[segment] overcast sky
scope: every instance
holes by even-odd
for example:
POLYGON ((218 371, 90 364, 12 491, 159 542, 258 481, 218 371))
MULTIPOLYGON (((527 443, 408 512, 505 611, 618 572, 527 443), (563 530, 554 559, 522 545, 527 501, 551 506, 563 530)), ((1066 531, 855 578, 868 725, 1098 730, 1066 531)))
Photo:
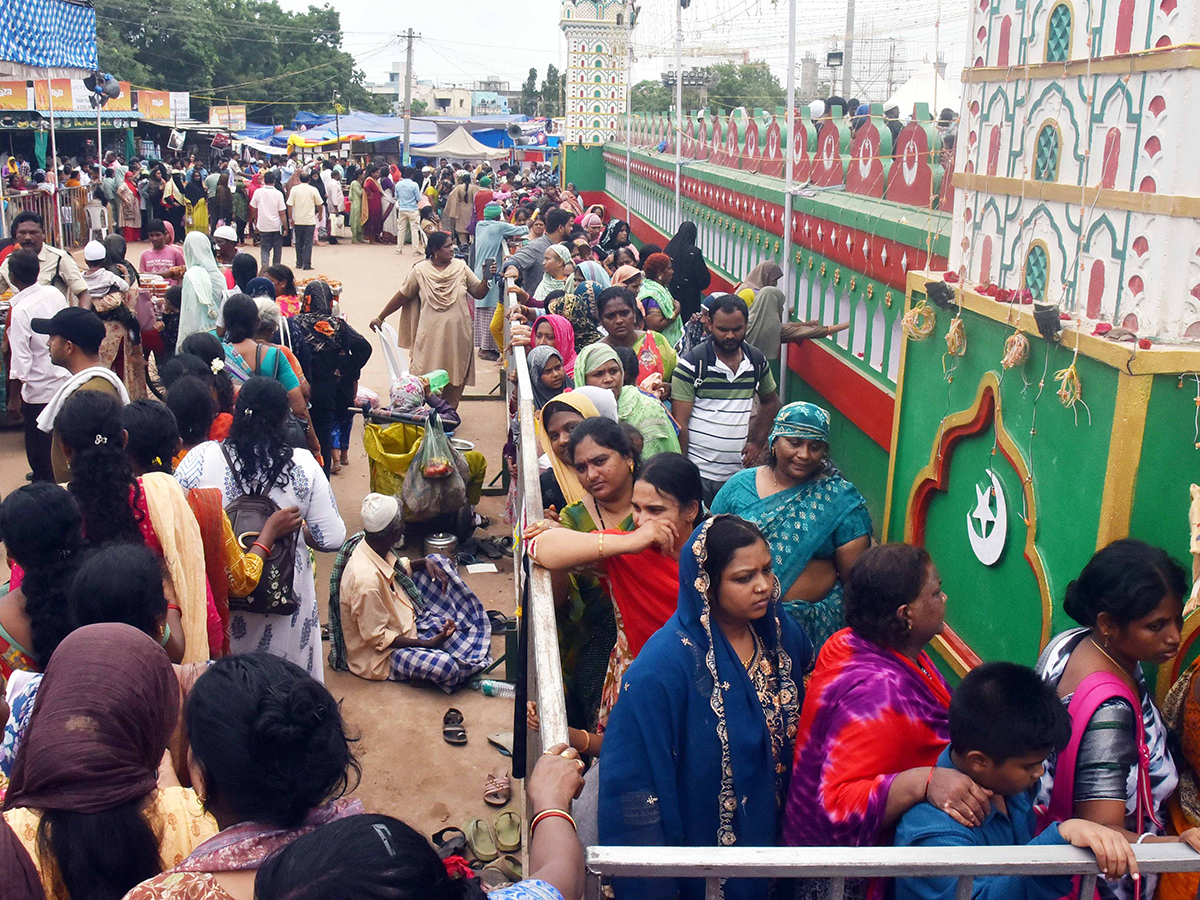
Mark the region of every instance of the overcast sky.
MULTIPOLYGON (((494 0, 453 0, 449 3, 407 2, 390 8, 404 11, 389 24, 381 15, 377 0, 330 0, 341 14, 345 48, 353 54, 369 80, 384 80, 393 62, 403 62, 405 50, 404 31, 410 26, 419 37, 414 43, 414 68, 418 77, 443 84, 470 82, 495 74, 519 88, 530 67, 537 67, 540 81, 549 63, 563 68, 565 54, 559 22, 559 0, 525 0, 506 15, 499 14, 494 0)), ((873 53, 875 64, 864 76, 886 81, 892 38, 898 39, 895 58, 912 68, 940 52, 948 62, 948 79, 957 80, 965 58, 970 6, 965 0, 856 0, 856 33, 861 40, 874 40, 875 46, 859 50, 873 53)), ((738 55, 750 47, 750 59, 765 59, 783 82, 786 74, 787 2, 779 0, 694 0, 683 13, 685 47, 704 56, 738 55)), ((635 36, 635 80, 654 78, 674 64, 674 0, 644 0, 635 36)), ((810 53, 823 60, 827 49, 840 48, 845 30, 846 0, 799 0, 797 58, 810 53)), ((280 0, 287 8, 304 9, 306 0, 280 0)), ((870 94, 867 88, 852 93, 870 94)))

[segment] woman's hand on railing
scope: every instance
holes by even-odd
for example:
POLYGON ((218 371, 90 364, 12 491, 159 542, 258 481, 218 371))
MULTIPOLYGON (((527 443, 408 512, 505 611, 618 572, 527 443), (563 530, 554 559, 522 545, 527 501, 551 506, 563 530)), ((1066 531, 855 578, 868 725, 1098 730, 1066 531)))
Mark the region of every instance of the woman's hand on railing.
POLYGON ((526 795, 535 812, 545 809, 569 809, 572 801, 578 797, 584 786, 582 774, 584 768, 579 752, 565 744, 556 744, 546 750, 536 763, 526 782, 526 795))
POLYGON ((546 519, 538 520, 528 525, 523 533, 523 540, 528 542, 537 536, 557 526, 557 517, 553 521, 546 519))
POLYGON ((1200 853, 1200 828, 1194 827, 1186 830, 1179 835, 1178 841, 1186 844, 1194 850, 1200 853))
POLYGON ((514 323, 511 327, 510 340, 510 346, 531 346, 532 342, 532 330, 528 325, 518 324, 514 323))
POLYGON ((507 288, 507 293, 514 295, 517 299, 519 303, 523 303, 528 300, 530 295, 520 287, 514 284, 507 288))
POLYGON ((1132 846, 1123 834, 1106 826, 1083 819, 1076 818, 1062 822, 1059 826, 1060 836, 1073 846, 1091 850, 1095 855, 1098 866, 1107 878, 1119 878, 1128 873, 1137 877, 1138 869, 1137 859, 1132 846))

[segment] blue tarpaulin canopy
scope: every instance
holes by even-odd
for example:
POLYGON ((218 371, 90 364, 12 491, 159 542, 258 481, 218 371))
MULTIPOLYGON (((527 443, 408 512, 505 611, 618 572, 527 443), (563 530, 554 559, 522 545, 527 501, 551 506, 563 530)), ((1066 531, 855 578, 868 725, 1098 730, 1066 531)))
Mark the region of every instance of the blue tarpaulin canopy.
POLYGON ((4 0, 0 5, 0 73, 24 78, 81 77, 84 70, 95 70, 97 66, 96 31, 96 13, 93 5, 59 0, 4 0))

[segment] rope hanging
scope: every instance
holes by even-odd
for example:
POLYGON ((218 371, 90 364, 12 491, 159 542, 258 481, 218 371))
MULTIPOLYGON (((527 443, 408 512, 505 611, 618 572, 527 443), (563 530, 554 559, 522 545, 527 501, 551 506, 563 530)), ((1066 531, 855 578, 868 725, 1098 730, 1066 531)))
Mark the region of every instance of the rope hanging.
POLYGON ((925 300, 921 300, 910 309, 904 316, 902 320, 902 330, 907 339, 918 342, 926 339, 932 334, 936 319, 935 311, 925 300))
POLYGON ((1001 365, 1005 369, 1021 366, 1027 361, 1030 350, 1029 340, 1021 332, 1016 332, 1006 340, 1004 347, 1004 354, 1001 361, 1001 365))

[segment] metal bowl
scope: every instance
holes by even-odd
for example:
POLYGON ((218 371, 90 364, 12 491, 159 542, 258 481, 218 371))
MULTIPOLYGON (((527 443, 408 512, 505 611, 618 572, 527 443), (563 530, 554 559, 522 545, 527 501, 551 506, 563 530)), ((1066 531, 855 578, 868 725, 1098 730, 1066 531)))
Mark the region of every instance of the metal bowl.
POLYGON ((475 445, 473 442, 459 438, 451 438, 450 442, 453 447, 460 452, 465 452, 475 450, 475 445))

